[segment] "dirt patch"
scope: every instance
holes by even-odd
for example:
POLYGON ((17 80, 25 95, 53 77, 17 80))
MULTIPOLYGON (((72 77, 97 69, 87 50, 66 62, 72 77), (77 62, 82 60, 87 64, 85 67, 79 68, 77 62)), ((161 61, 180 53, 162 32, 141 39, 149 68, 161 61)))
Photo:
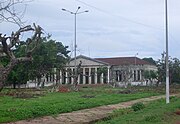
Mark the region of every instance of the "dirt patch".
POLYGON ((80 96, 83 98, 95 98, 95 95, 82 95, 84 96, 80 96))
POLYGON ((60 87, 58 92, 64 93, 69 92, 70 92, 70 89, 68 87, 62 86, 60 87))
POLYGON ((132 94, 137 92, 135 90, 131 90, 127 89, 128 90, 117 91, 117 94, 132 94))
POLYGON ((175 113, 176 115, 180 115, 180 109, 178 109, 175 113))
POLYGON ((1 96, 11 96, 15 98, 23 98, 21 99, 35 98, 40 96, 44 96, 46 92, 47 91, 36 89, 19 89, 15 90, 9 90, 5 92, 1 92, 0 95, 1 96))

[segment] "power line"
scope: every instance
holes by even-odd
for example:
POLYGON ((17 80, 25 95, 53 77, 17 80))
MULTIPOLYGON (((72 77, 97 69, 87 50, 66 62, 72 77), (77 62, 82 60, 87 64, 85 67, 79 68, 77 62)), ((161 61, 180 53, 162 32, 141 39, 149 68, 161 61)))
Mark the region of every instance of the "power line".
POLYGON ((80 0, 74 0, 81 3, 85 5, 98 11, 106 14, 114 17, 118 17, 129 22, 144 26, 145 27, 151 28, 159 30, 164 30, 164 28, 159 28, 161 27, 157 28, 159 27, 155 27, 151 25, 146 24, 136 21, 129 19, 119 15, 116 15, 102 9, 96 7, 87 3, 80 0))

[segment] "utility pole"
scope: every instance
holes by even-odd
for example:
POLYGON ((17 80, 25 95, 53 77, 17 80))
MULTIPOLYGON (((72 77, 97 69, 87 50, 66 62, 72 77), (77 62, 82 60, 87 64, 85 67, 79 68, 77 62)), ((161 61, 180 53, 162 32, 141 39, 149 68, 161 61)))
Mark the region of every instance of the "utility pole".
MULTIPOLYGON (((75 72, 75 76, 77 76, 77 68, 76 55, 76 50, 77 46, 76 39, 77 41, 76 34, 76 18, 77 14, 81 14, 86 12, 90 12, 87 10, 79 12, 79 9, 82 7, 79 6, 76 11, 77 12, 73 12, 63 8, 62 10, 74 15, 74 56, 75 64, 74 62, 75 66, 74 64, 75 72)), ((78 77, 74 78, 77 79, 77 78, 78 77)))
POLYGON ((165 58, 166 62, 165 60, 166 66, 166 104, 170 103, 169 102, 169 66, 168 59, 169 61, 168 48, 168 4, 167 0, 165 0, 165 23, 166 27, 165 25, 166 29, 166 60, 165 58))

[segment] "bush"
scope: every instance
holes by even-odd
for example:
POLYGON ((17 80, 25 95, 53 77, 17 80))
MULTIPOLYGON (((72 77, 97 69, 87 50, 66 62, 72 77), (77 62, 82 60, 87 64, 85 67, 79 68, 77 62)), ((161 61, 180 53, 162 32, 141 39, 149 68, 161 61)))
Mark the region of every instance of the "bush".
POLYGON ((145 106, 142 102, 138 102, 140 103, 136 103, 132 105, 132 109, 135 111, 138 111, 146 107, 145 106))

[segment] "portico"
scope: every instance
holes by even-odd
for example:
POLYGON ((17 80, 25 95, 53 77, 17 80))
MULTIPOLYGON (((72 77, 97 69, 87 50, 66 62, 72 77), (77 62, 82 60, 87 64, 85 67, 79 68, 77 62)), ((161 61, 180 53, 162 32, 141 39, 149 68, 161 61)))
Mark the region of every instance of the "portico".
MULTIPOLYGON (((109 74, 110 70, 107 71, 107 73, 98 73, 99 68, 106 67, 107 69, 108 65, 108 64, 104 62, 99 61, 88 57, 84 56, 81 55, 76 58, 76 62, 77 66, 81 61, 82 63, 80 70, 79 69, 80 73, 78 76, 78 84, 101 84, 108 83, 110 78, 109 79, 109 74)), ((72 84, 74 83, 75 69, 74 64, 75 66, 75 60, 73 59, 68 63, 67 63, 64 69, 65 70, 60 70, 60 77, 63 79, 59 81, 61 82, 59 83, 66 84, 72 84)))

